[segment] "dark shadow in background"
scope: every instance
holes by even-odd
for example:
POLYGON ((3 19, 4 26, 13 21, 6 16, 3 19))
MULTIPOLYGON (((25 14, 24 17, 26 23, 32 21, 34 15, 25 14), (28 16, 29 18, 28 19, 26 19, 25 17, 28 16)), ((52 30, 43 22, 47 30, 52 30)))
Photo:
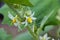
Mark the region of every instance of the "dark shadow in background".
POLYGON ((0 13, 0 24, 1 24, 4 18, 4 15, 0 13))
POLYGON ((4 4, 3 0, 0 0, 0 9, 4 4))

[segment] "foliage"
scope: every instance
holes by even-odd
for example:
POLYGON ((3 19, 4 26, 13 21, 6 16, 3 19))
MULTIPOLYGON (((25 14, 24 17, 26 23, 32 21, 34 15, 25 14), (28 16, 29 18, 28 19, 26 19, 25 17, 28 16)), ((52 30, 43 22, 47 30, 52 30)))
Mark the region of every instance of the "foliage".
MULTIPOLYGON (((31 24, 28 23, 28 25, 26 27, 24 26, 25 24, 24 25, 21 24, 21 25, 18 26, 18 28, 23 27, 21 29, 23 29, 27 27, 28 28, 28 30, 34 39, 36 40, 38 40, 38 38, 39 36, 42 32, 46 32, 46 31, 48 32, 47 30, 51 30, 54 27, 54 25, 60 25, 60 20, 57 19, 57 16, 58 16, 58 10, 60 9, 60 5, 59 5, 60 3, 59 3, 60 0, 24 0, 22 1, 22 0, 18 0, 17 1, 16 0, 14 1, 14 0, 4 0, 4 1, 6 3, 2 8, 0 8, 0 12, 4 14, 4 17, 5 17, 3 23, 5 23, 5 24, 9 24, 10 26, 11 22, 9 21, 10 19, 7 17, 8 16, 8 13, 10 11, 12 15, 13 15, 14 17, 17 15, 18 15, 19 18, 16 18, 20 20, 19 22, 24 22, 26 18, 22 16, 26 15, 25 12, 29 11, 28 14, 30 13, 30 10, 31 12, 35 12, 34 17, 38 18, 31 24), (34 33, 33 30, 31 30, 32 27, 34 28, 34 33), (20 13, 21 10, 23 13, 20 13), (46 29, 43 31, 43 28, 46 29), (6 22, 6 21, 8 21, 6 22), (52 27, 50 28, 50 27, 52 27), (47 28, 49 28, 47 29, 47 28), (7 5, 8 5, 8 6, 7 5), (4 13, 5 13, 5 14, 4 13), (5 19, 6 18, 6 19, 5 19), (51 26, 52 25, 52 26, 51 26), (28 26, 28 27, 27 27, 28 26), (34 26, 34 27, 33 26, 34 26)), ((23 37, 25 34, 22 34, 23 37)), ((60 33, 57 31, 58 34, 60 33)), ((29 19, 31 21, 31 18, 29 19)), ((29 34, 26 32, 26 34, 29 34)), ((27 36, 30 36, 30 35, 27 35, 27 36)), ((23 38, 22 40, 24 40, 23 38)), ((31 38, 30 39, 31 40, 31 38)), ((32 15, 32 14, 31 15, 32 15)), ((60 16, 60 15, 59 16, 60 16)), ((20 37, 20 36, 19 36, 20 37)), ((17 40, 17 39, 16 39, 17 40)), ((19 39, 18 39, 19 40, 19 39)), ((21 39, 20 39, 21 40, 21 39)), ((27 40, 27 39, 26 40, 27 40)))
POLYGON ((12 36, 7 34, 6 31, 5 32, 3 28, 0 28, 0 40, 11 40, 12 38, 12 36))
POLYGON ((18 1, 14 0, 4 0, 4 2, 6 2, 8 4, 19 4, 27 6, 33 6, 30 2, 29 0, 16 0, 18 1))

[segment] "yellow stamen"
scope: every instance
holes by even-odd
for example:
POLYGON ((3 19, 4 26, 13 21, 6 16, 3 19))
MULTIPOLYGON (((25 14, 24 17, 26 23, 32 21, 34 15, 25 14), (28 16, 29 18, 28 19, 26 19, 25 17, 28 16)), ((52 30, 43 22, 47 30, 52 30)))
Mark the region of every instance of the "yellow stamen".
POLYGON ((14 19, 11 21, 14 23, 16 23, 16 18, 17 20, 18 16, 17 14, 14 19))
POLYGON ((16 19, 15 18, 11 21, 14 23, 16 23, 16 19))
POLYGON ((28 23, 32 23, 32 18, 30 16, 27 20, 28 23))

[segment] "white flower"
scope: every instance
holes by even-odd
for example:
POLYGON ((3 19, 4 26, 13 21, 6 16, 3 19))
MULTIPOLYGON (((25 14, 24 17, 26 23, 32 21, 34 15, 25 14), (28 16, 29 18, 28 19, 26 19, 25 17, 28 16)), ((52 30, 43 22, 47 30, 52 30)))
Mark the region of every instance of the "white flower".
POLYGON ((22 30, 20 26, 21 24, 19 20, 17 18, 18 16, 16 14, 15 18, 9 11, 8 13, 8 17, 13 21, 11 22, 15 25, 14 26, 18 27, 19 30, 22 30))
POLYGON ((22 24, 26 24, 24 25, 27 26, 29 22, 30 23, 32 23, 35 19, 36 21, 36 18, 32 16, 34 16, 34 11, 33 14, 32 12, 30 16, 25 16, 26 19, 24 23, 23 21, 22 24))
POLYGON ((38 37, 41 39, 39 40, 49 40, 51 38, 46 36, 48 35, 46 34, 43 36, 38 37))
POLYGON ((12 23, 16 26, 20 25, 19 21, 17 19, 17 14, 15 17, 9 12, 8 11, 8 16, 12 21, 12 23))

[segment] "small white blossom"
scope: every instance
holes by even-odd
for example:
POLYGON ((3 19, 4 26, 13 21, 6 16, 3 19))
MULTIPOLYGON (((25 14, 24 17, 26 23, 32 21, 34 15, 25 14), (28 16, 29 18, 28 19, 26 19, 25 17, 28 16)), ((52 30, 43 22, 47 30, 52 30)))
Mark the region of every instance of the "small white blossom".
POLYGON ((12 21, 14 18, 14 16, 9 12, 8 11, 8 16, 12 21))
POLYGON ((30 16, 25 16, 26 19, 24 23, 23 21, 22 24, 25 24, 26 27, 28 24, 29 23, 31 23, 35 20, 37 19, 34 17, 34 11, 33 14, 32 12, 30 16))
POLYGON ((14 26, 18 27, 18 29, 22 30, 20 26, 21 23, 20 22, 19 20, 18 22, 17 15, 15 17, 9 12, 8 11, 8 16, 12 21, 14 25, 14 26))
POLYGON ((48 35, 46 34, 43 36, 38 37, 41 39, 39 40, 49 40, 51 38, 46 36, 48 35))
POLYGON ((17 20, 16 16, 14 17, 9 11, 8 13, 8 17, 13 21, 15 22, 13 22, 15 26, 18 26, 19 25, 19 21, 17 20))

